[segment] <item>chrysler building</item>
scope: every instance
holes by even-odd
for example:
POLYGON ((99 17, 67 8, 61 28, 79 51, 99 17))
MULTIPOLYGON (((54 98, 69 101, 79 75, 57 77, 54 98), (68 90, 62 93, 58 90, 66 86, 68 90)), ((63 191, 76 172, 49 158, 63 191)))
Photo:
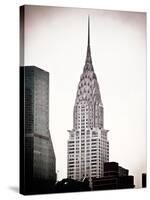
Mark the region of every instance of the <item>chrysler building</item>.
POLYGON ((108 130, 104 129, 104 110, 100 92, 98 81, 93 67, 91 54, 90 41, 90 21, 88 17, 88 40, 86 58, 84 67, 83 72, 80 77, 80 80, 78 85, 74 107, 73 112, 73 129, 68 131, 69 133, 68 147, 67 170, 67 174, 68 178, 71 178, 77 180, 83 180, 84 178, 88 178, 91 184, 93 178, 98 178, 103 176, 104 170, 104 163, 109 161, 109 143, 107 139, 107 134, 108 130))

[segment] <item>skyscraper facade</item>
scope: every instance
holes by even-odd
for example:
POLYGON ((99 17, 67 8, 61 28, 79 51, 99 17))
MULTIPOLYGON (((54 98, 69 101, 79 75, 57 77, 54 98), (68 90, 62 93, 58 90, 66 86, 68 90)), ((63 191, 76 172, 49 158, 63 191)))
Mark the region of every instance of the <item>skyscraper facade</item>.
POLYGON ((88 41, 86 58, 84 67, 83 72, 81 75, 77 90, 75 103, 73 113, 73 129, 69 131, 68 150, 68 159, 67 163, 68 167, 67 174, 68 178, 73 178, 71 179, 79 180, 87 178, 91 181, 94 176, 98 178, 103 176, 104 170, 104 163, 109 161, 109 143, 107 139, 107 134, 108 130, 104 129, 104 110, 100 92, 98 81, 93 67, 91 54, 90 41, 90 22, 88 18, 88 41))
POLYGON ((21 104, 20 108, 21 122, 20 138, 22 138, 20 143, 21 153, 20 159, 23 161, 22 170, 21 174, 20 174, 24 184, 23 193, 34 192, 42 192, 50 191, 51 186, 55 183, 56 179, 55 155, 51 138, 49 130, 49 73, 41 69, 34 66, 26 66, 24 67, 20 67, 20 100, 21 104))

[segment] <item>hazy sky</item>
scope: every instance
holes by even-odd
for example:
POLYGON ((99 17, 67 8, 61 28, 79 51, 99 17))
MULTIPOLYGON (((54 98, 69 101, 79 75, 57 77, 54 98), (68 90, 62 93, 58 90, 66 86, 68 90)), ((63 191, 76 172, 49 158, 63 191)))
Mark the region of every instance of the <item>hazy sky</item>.
POLYGON ((85 61, 87 44, 87 33, 88 15, 90 15, 91 37, 91 46, 93 65, 99 83, 104 109, 104 128, 109 130, 108 137, 110 145, 110 161, 115 161, 125 168, 129 169, 130 174, 135 176, 135 181, 136 187, 141 187, 141 173, 146 172, 146 17, 145 13, 129 12, 109 11, 90 9, 63 8, 53 7, 27 6, 25 14, 25 65, 34 65, 43 69, 50 73, 50 130, 56 156, 56 166, 58 173, 58 180, 67 176, 67 140, 69 136, 67 130, 73 129, 73 108, 75 101, 77 88, 84 65, 85 61))

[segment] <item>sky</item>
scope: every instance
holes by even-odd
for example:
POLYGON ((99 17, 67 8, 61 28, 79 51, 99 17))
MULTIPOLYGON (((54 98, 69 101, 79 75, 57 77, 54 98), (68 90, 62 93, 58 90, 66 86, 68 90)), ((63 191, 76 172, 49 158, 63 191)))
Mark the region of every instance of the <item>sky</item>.
POLYGON ((49 111, 50 119, 49 123, 52 140, 56 156, 56 168, 59 181, 67 176, 67 140, 69 137, 67 130, 73 129, 73 108, 80 76, 82 74, 86 56, 88 25, 88 14, 90 17, 90 36, 92 60, 95 72, 99 83, 101 95, 104 107, 104 128, 108 130, 108 138, 110 146, 110 161, 118 162, 120 166, 129 169, 129 174, 134 175, 136 188, 141 187, 141 174, 146 171, 146 14, 141 12, 108 11, 104 10, 71 8, 32 6, 26 6, 25 13, 25 21, 24 58, 24 65, 34 65, 43 69, 50 73, 50 106, 49 111))

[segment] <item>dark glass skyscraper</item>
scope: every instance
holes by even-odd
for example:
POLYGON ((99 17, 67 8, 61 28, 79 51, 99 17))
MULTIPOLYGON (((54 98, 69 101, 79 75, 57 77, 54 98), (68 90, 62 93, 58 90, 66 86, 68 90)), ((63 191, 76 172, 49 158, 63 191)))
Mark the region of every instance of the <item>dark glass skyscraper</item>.
POLYGON ((21 193, 35 193, 50 192, 52 189, 52 187, 56 181, 56 177, 55 156, 52 142, 49 130, 49 73, 41 69, 34 66, 27 66, 23 67, 20 67, 20 120, 20 151, 21 149, 20 160, 22 166, 20 176, 21 185, 25 185, 22 189, 21 193))

